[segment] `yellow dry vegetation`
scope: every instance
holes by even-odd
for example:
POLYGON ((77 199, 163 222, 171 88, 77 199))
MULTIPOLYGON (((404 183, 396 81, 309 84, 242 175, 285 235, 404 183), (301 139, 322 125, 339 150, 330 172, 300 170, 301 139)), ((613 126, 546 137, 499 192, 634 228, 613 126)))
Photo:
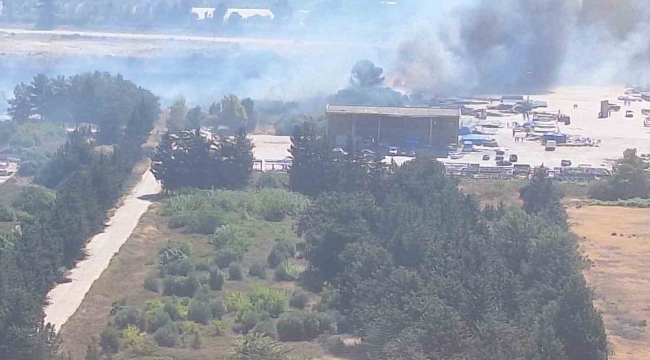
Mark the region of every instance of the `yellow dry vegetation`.
POLYGON ((572 231, 580 237, 581 251, 592 263, 591 268, 583 272, 590 286, 594 288, 595 306, 602 311, 612 354, 609 360, 633 360, 650 359, 650 334, 647 327, 647 322, 650 318, 650 242, 650 209, 592 206, 585 207, 571 207, 567 209, 569 214, 572 231))

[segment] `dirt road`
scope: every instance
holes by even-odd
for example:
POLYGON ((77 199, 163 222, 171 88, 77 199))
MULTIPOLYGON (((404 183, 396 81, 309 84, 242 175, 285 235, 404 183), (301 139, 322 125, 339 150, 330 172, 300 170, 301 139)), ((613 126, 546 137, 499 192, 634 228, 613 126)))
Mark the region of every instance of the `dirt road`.
POLYGON ((146 212, 151 203, 145 196, 157 194, 161 190, 160 186, 151 173, 147 171, 143 176, 141 180, 127 197, 123 204, 109 221, 105 231, 93 237, 86 247, 88 257, 79 263, 71 272, 69 277, 72 282, 56 286, 48 295, 50 304, 45 310, 46 317, 45 322, 54 324, 58 330, 73 315, 82 302, 86 294, 94 283, 108 266, 113 257, 130 236, 142 215, 146 212))

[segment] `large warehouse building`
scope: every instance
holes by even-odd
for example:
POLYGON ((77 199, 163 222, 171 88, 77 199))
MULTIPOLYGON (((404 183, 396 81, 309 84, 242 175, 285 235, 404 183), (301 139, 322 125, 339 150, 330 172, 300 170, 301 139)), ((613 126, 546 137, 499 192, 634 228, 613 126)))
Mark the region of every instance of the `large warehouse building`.
POLYGON ((352 141, 365 147, 398 147, 402 150, 409 151, 427 148, 434 150, 444 148, 451 144, 456 144, 458 140, 458 132, 460 117, 460 109, 400 107, 387 107, 340 105, 328 105, 326 109, 328 135, 338 147, 344 147, 352 141))

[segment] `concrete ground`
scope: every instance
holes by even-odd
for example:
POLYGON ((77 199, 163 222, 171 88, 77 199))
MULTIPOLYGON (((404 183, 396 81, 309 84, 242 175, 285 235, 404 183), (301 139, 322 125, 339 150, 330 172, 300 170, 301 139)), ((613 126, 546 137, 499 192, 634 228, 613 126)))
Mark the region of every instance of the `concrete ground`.
MULTIPOLYGON (((550 167, 559 167, 562 159, 572 160, 573 167, 579 164, 590 164, 595 167, 610 165, 612 160, 621 157, 625 148, 637 148, 639 154, 650 153, 650 128, 645 128, 643 124, 645 116, 640 113, 642 108, 650 109, 650 102, 632 102, 630 106, 624 106, 622 101, 616 99, 624 93, 624 87, 597 88, 591 87, 576 87, 572 88, 561 88, 547 95, 530 96, 531 100, 546 100, 549 108, 540 111, 555 111, 560 110, 571 117, 571 125, 559 124, 560 131, 566 134, 601 139, 600 147, 558 147, 556 151, 545 151, 540 142, 527 141, 515 144, 511 128, 495 129, 494 137, 501 148, 506 149, 506 157, 511 154, 518 154, 518 163, 536 166, 543 164, 550 167), (598 118, 601 100, 608 100, 612 103, 621 105, 621 111, 612 113, 612 118, 602 119, 598 118), (634 118, 625 118, 625 110, 634 110, 634 118), (574 104, 578 105, 578 109, 573 109, 574 104)), ((494 150, 484 150, 465 155, 461 159, 444 161, 460 163, 479 163, 486 166, 495 166, 494 150), (481 161, 483 154, 490 154, 491 161, 481 161)), ((504 117, 488 117, 505 123, 510 122, 523 123, 522 115, 504 117)))

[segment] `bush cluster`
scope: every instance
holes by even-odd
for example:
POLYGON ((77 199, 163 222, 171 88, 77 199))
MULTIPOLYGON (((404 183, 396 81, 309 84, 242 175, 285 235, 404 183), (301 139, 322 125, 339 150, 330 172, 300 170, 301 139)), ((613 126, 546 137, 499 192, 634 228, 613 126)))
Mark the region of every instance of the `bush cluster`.
POLYGON ((311 311, 305 311, 303 312, 298 312, 286 313, 279 318, 276 325, 280 341, 307 341, 312 340, 324 333, 336 333, 336 322, 330 314, 311 311))
POLYGON ((209 283, 210 289, 214 291, 220 291, 222 290, 225 279, 222 271, 218 269, 215 269, 210 272, 209 283))
POLYGON ((247 237, 244 231, 234 226, 226 225, 217 232, 216 232, 212 238, 212 242, 215 246, 217 250, 215 257, 215 263, 218 267, 223 269, 228 267, 231 263, 241 261, 245 252, 247 251, 249 244, 247 237))
POLYGON ((229 277, 230 282, 231 281, 239 281, 243 280, 243 273, 240 265, 236 263, 231 263, 228 269, 229 277))
POLYGON ((200 287, 200 282, 198 277, 194 274, 190 274, 189 276, 172 276, 166 277, 163 283, 163 295, 168 296, 193 297, 200 287))
POLYGON ((266 263, 258 261, 254 262, 249 269, 248 274, 251 276, 255 276, 261 279, 266 279, 266 263))
POLYGON ((309 298, 307 294, 301 291, 297 291, 292 294, 292 295, 289 301, 289 305, 292 307, 299 309, 304 309, 306 306, 309 300, 309 298))
POLYGON ((267 258, 267 262, 271 268, 275 268, 279 265, 286 260, 294 257, 296 252, 295 244, 285 240, 279 240, 272 249, 267 258))

